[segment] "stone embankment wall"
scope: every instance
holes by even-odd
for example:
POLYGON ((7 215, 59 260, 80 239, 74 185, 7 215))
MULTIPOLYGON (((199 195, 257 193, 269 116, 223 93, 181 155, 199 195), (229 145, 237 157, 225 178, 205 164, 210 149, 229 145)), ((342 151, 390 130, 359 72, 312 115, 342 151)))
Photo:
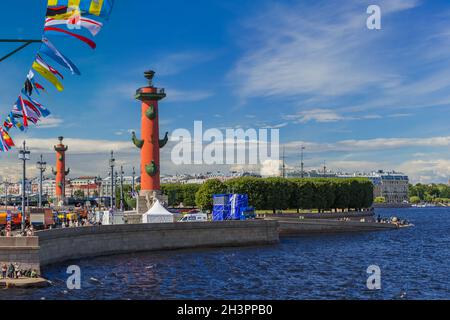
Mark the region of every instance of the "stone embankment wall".
POLYGON ((35 269, 40 273, 39 248, 39 241, 38 237, 0 237, 0 264, 7 263, 18 263, 21 269, 35 269))
POLYGON ((278 221, 230 221, 228 222, 186 223, 154 224, 144 224, 101 226, 60 229, 38 232, 40 249, 39 253, 41 266, 72 260, 102 256, 138 252, 200 248, 205 248, 262 245, 275 244, 279 242, 278 221))

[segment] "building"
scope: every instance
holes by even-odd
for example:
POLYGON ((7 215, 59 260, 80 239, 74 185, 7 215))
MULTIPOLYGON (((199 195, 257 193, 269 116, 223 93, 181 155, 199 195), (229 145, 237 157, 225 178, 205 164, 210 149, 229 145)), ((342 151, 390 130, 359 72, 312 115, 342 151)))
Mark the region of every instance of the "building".
POLYGON ((56 196, 56 180, 54 179, 50 179, 48 180, 44 180, 43 183, 43 195, 47 195, 49 198, 54 199, 56 196))
POLYGON ((358 173, 352 174, 337 174, 337 177, 344 178, 349 178, 356 177, 367 178, 373 183, 374 187, 374 198, 384 198, 387 204, 400 204, 409 202, 409 177, 405 174, 393 171, 391 172, 385 172, 381 170, 380 171, 374 172, 370 174, 362 174, 358 173))
POLYGON ((100 178, 95 177, 91 177, 87 176, 89 177, 81 177, 74 179, 73 178, 70 182, 71 195, 73 195, 77 192, 81 191, 87 198, 87 196, 92 197, 97 197, 100 195, 102 182, 100 178))
MULTIPOLYGON (((368 174, 364 173, 355 173, 351 174, 347 173, 336 173, 329 171, 321 171, 313 170, 304 173, 304 178, 367 178, 374 184, 374 198, 383 197, 388 204, 400 204, 409 202, 409 177, 403 173, 399 173, 394 171, 390 172, 379 171, 368 174)), ((294 172, 288 176, 291 177, 299 177, 299 172, 294 172)))
POLYGON ((6 194, 5 185, 7 185, 7 194, 11 196, 11 195, 15 195, 16 196, 21 194, 21 183, 15 182, 17 183, 6 183, 4 182, 0 184, 0 196, 2 196, 6 194))
MULTIPOLYGON (((100 197, 110 197, 111 191, 111 181, 110 177, 105 177, 107 178, 102 179, 99 185, 99 193, 100 197)), ((123 182, 124 186, 129 185, 130 187, 133 183, 133 177, 131 176, 124 176, 123 178, 123 182)), ((116 187, 120 188, 120 177, 116 178, 115 179, 115 183, 116 187)), ((135 177, 135 186, 138 186, 140 183, 140 177, 135 177)))
POLYGON ((387 172, 379 171, 375 173, 368 177, 374 185, 374 194, 375 198, 379 197, 383 197, 386 201, 386 203, 393 204, 398 204, 405 203, 409 202, 409 177, 401 173, 395 172, 387 172))

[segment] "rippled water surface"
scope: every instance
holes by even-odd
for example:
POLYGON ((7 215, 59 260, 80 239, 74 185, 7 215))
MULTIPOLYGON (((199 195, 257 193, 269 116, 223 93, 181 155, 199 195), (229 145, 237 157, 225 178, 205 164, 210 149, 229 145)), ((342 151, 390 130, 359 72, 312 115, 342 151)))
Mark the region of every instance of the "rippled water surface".
POLYGON ((438 208, 379 210, 380 215, 388 217, 394 215, 406 218, 416 224, 415 228, 386 232, 308 236, 282 239, 277 246, 168 252, 123 255, 71 262, 82 267, 82 290, 68 291, 65 282, 67 264, 50 267, 44 270, 44 276, 54 282, 53 286, 45 289, 0 291, 0 299, 206 299, 395 299, 399 298, 414 299, 450 299, 450 209, 438 208), (366 271, 369 265, 379 265, 382 271, 382 291, 372 292, 366 288, 367 275, 366 271))

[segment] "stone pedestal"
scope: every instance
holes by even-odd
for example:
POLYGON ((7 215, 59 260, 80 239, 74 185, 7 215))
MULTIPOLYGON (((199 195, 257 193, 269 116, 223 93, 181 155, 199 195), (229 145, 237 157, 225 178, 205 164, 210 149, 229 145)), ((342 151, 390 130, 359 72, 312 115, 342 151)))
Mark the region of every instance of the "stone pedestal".
POLYGON ((157 199, 162 205, 167 206, 168 202, 168 197, 164 195, 163 195, 161 191, 141 191, 137 200, 137 213, 142 215, 146 213, 152 207, 154 203, 155 203, 157 199))

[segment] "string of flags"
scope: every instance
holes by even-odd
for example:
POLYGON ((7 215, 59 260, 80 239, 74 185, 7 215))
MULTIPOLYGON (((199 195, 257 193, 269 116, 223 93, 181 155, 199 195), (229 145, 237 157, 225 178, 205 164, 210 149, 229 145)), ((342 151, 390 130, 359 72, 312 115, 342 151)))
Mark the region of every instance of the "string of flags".
POLYGON ((46 92, 44 80, 55 87, 59 92, 64 90, 63 80, 65 75, 56 68, 63 68, 69 71, 73 75, 82 75, 75 63, 56 48, 54 44, 48 38, 52 36, 67 37, 83 43, 93 49, 97 48, 96 44, 92 39, 77 32, 83 29, 87 30, 93 38, 102 30, 103 23, 95 19, 107 20, 113 8, 114 0, 48 0, 45 22, 41 45, 14 106, 0 127, 0 152, 7 152, 16 145, 10 135, 13 128, 24 132, 32 125, 38 124, 41 119, 50 116, 51 112, 41 104, 35 100, 35 96, 40 96, 42 92, 46 92))

